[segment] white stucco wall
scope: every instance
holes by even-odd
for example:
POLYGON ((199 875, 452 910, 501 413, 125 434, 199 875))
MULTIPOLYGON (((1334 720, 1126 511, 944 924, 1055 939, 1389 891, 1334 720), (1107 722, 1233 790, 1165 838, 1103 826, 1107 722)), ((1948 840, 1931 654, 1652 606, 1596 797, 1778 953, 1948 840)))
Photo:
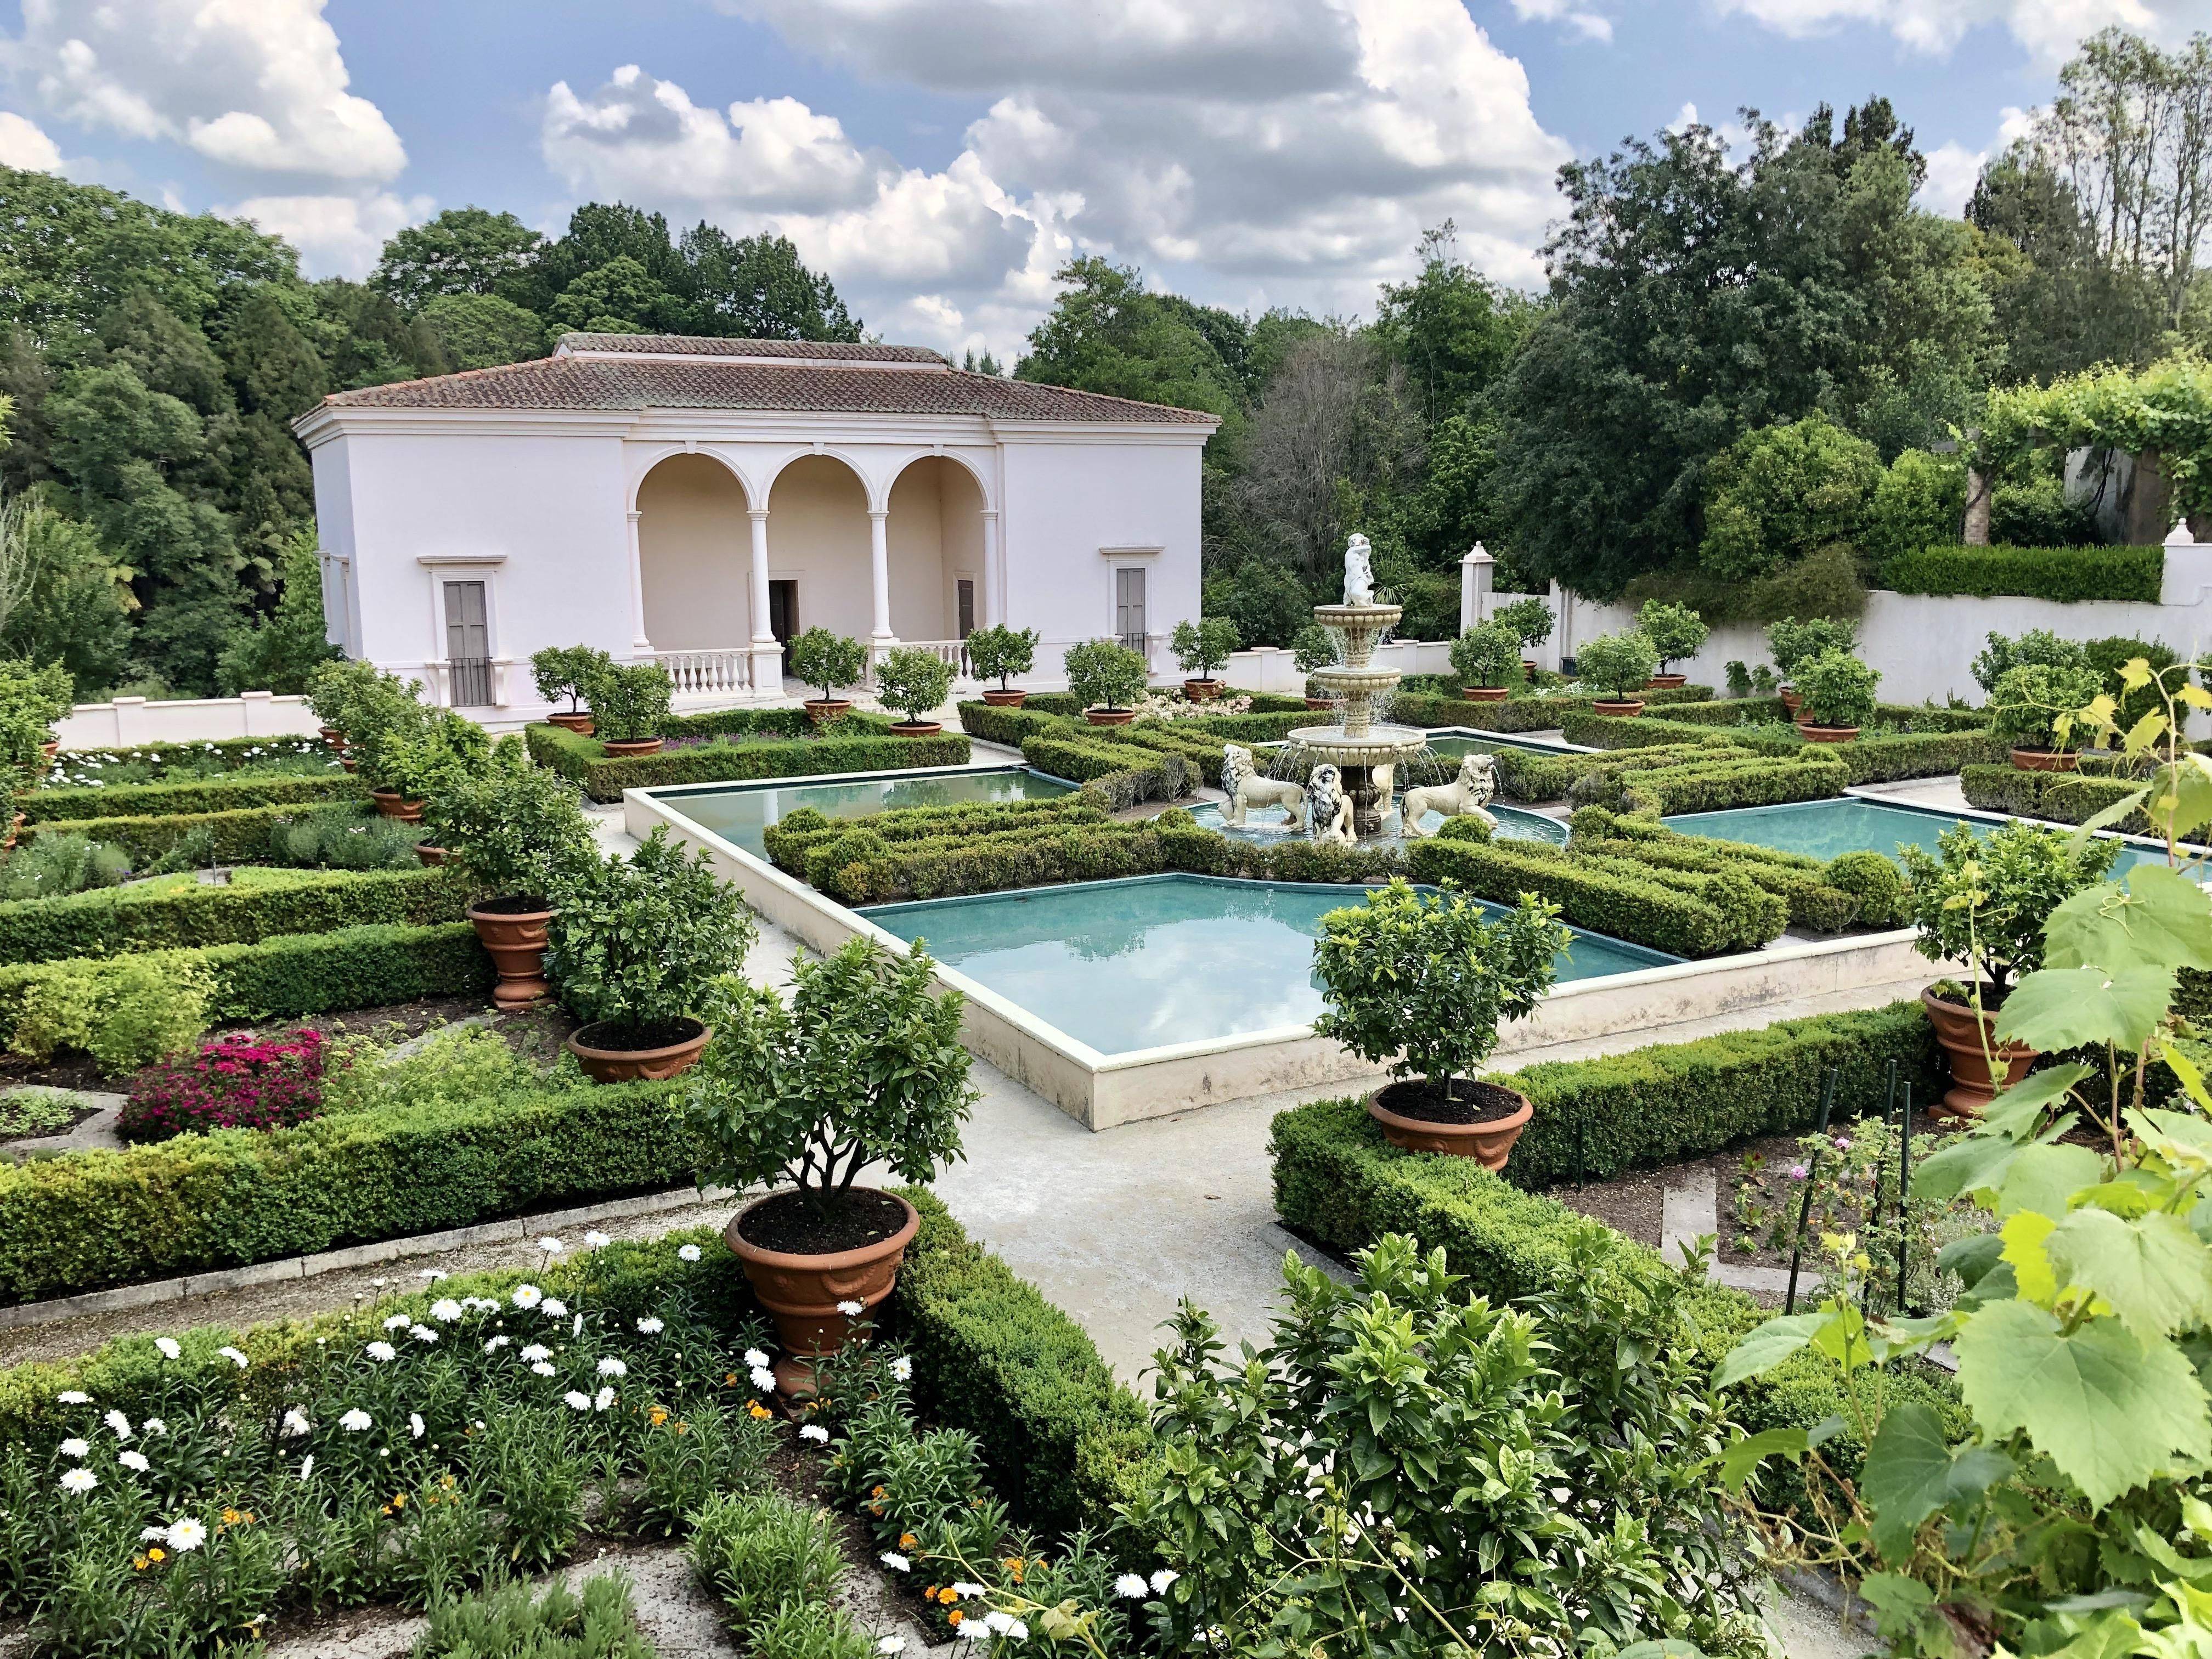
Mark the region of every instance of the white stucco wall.
POLYGON ((640 555, 647 635, 658 650, 708 649, 740 646, 750 636, 749 594, 750 537, 747 501, 742 484, 720 461, 703 455, 681 454, 665 459, 649 472, 638 490, 640 555))
POLYGON ((866 640, 872 628, 872 588, 866 492, 863 483, 845 463, 829 456, 799 457, 775 476, 769 497, 769 563, 771 580, 797 579, 799 628, 826 627, 839 634, 866 640))

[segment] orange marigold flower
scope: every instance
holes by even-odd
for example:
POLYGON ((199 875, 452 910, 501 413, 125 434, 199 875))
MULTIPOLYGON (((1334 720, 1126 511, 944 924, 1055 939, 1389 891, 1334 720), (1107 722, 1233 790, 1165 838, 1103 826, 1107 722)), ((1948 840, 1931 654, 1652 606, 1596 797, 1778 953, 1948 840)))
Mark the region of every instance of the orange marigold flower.
POLYGON ((910 1550, 915 1547, 918 1542, 916 1536, 910 1532, 902 1532, 898 1540, 899 1548, 902 1550, 910 1550))
POLYGON ((961 1623, 964 1615, 961 1611, 956 1609, 945 1614, 948 1624, 956 1626, 961 1623))

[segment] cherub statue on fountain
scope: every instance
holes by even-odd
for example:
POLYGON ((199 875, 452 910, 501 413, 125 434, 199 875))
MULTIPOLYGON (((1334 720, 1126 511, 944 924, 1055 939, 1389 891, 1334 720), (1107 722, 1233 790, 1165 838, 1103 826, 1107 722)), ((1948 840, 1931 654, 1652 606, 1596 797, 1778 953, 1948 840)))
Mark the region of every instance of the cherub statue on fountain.
POLYGON ((1365 606, 1374 603, 1373 587, 1374 584, 1370 544, 1364 535, 1354 532, 1350 536, 1344 555, 1343 605, 1365 606))

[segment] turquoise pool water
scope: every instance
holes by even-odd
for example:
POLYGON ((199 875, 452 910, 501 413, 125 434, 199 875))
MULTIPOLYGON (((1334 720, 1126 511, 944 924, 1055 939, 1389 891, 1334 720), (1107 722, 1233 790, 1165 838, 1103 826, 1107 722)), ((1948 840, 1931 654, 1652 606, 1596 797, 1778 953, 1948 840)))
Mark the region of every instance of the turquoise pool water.
MULTIPOLYGON (((1774 806, 1677 815, 1662 820, 1668 827, 1684 833, 1734 840, 1825 860, 1851 851, 1871 849, 1895 857, 1899 844, 1913 845, 1935 854, 1938 836, 1964 820, 1985 835, 1996 825, 1984 820, 1848 797, 1774 806)), ((2123 847, 2113 872, 2117 875, 2143 861, 2164 862, 2162 853, 2130 844, 2123 847)))
POLYGON ((764 856, 763 834, 766 828, 799 807, 811 807, 833 818, 857 817, 899 808, 1041 798, 1066 793, 1076 786, 1025 768, 966 769, 848 781, 735 785, 692 790, 662 790, 655 794, 686 817, 755 855, 764 856))
MULTIPOLYGON (((1273 883, 1170 874, 869 908, 860 912, 900 939, 924 939, 933 956, 1091 1048, 1108 1054, 1309 1023, 1323 1006, 1310 972, 1311 947, 1327 911, 1364 902, 1364 887, 1273 883)), ((1580 931, 1557 963, 1560 981, 1589 978, 1673 963, 1668 955, 1580 931)))
POLYGON ((1577 745, 1472 732, 1445 731, 1430 733, 1429 745, 1433 754, 1455 759, 1469 753, 1494 753, 1504 749, 1539 755, 1558 755, 1586 752, 1577 745))

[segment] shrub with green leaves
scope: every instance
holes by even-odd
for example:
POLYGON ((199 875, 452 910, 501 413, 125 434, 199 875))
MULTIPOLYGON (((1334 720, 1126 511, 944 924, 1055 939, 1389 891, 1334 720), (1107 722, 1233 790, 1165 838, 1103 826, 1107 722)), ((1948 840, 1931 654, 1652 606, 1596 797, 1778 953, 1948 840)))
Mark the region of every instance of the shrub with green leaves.
POLYGON ((1876 707, 1875 690, 1881 674, 1846 651, 1831 649, 1797 665, 1793 678, 1803 700, 1798 716, 1804 724, 1835 728, 1863 726, 1872 719, 1876 707))
POLYGON ((131 860, 126 850, 80 834, 43 835, 11 852, 0 865, 0 902, 49 897, 116 885, 131 872, 131 860))
POLYGON ((1853 652, 1857 647, 1856 626, 1851 623, 1816 617, 1802 621, 1790 617, 1770 624, 1765 634, 1777 671, 1784 682, 1793 682, 1799 667, 1828 651, 1853 652))
POLYGON ((965 642, 971 670, 978 678, 998 678, 1001 690, 1009 690, 1012 677, 1032 672, 1039 635, 1035 629, 1016 630, 1002 623, 971 632, 965 642))
POLYGON ((545 961, 564 1006, 586 1022, 611 1022, 633 1047, 652 1046, 636 1040, 698 1012, 716 977, 738 971, 756 935, 751 916, 736 890, 720 880, 704 854, 694 854, 670 841, 664 824, 629 857, 582 860, 568 871, 550 896, 556 904, 545 961))
POLYGON ((2087 735, 2075 716, 2095 699, 2101 688, 2098 675, 2085 666, 2053 666, 2034 662, 2024 662, 2006 671, 1991 689, 1992 731, 2014 746, 2025 750, 2057 751, 2072 748, 2077 734, 2087 735))
POLYGON ((1983 597, 2020 596, 2065 603, 2103 600, 2156 605, 2161 590, 2165 550, 2162 547, 1979 545, 1926 545, 1887 559, 1881 570, 1881 585, 1902 593, 1983 597))
POLYGON ((122 957, 112 963, 88 963, 75 972, 56 972, 33 983, 23 995, 10 1046, 15 1051, 44 1063, 64 1051, 86 1052, 110 1077, 126 1074, 192 1045, 207 1029, 213 981, 204 971, 134 957, 122 957))
POLYGON ((534 684, 539 696, 550 702, 567 697, 571 714, 577 712, 580 700, 587 695, 589 685, 596 675, 613 666, 612 658, 605 651, 580 645, 568 647, 547 647, 533 653, 530 659, 534 684))
POLYGON ((2082 647, 2085 665, 2102 678, 2102 690, 2117 701, 2114 723, 2120 732, 2129 732, 2148 713, 2165 710, 2166 696, 2177 694, 2179 687, 2188 683, 2189 671, 2172 648, 2160 642, 2123 636, 2110 636, 2090 641, 2082 647), (2148 668, 2151 678, 2130 684, 2126 675, 2127 665, 2140 659, 2148 668))
POLYGON ((1986 637, 1984 647, 1973 659, 1969 670, 1986 696, 1993 695, 2000 680, 2014 668, 2031 665, 2069 670, 2083 668, 2088 664, 2084 647, 2078 643, 2061 638, 2048 629, 2031 629, 2015 640, 1992 630, 1986 637))
POLYGON ((1696 611, 1686 605, 1652 599, 1644 602, 1638 612, 1638 630, 1650 639, 1659 657, 1659 671, 1666 673, 1674 661, 1696 656, 1709 636, 1711 631, 1696 611))
POLYGON ((758 1632, 787 1605, 825 1610, 838 1591, 845 1565, 837 1522, 828 1511, 774 1492, 718 1494, 709 1498, 694 1516, 687 1553, 697 1576, 723 1601, 729 1626, 758 1652, 758 1632))
POLYGON ((818 689, 822 701, 835 700, 838 690, 859 684, 866 665, 866 649, 858 641, 817 625, 805 630, 789 643, 786 658, 788 672, 804 683, 818 689))
POLYGON ((442 847, 462 878, 489 896, 539 900, 564 884, 578 865, 599 856, 577 785, 532 763, 522 738, 510 734, 497 740, 483 769, 434 793, 425 808, 423 828, 432 844, 442 847))
POLYGON ((1243 644, 1236 623, 1224 617, 1206 617, 1194 623, 1188 619, 1177 623, 1170 635, 1170 647, 1186 675, 1209 679, 1243 644))
POLYGON ((269 825, 266 860, 277 866, 354 871, 405 869, 420 865, 415 848, 426 837, 423 829, 352 804, 335 804, 277 818, 269 825))
POLYGON ((910 724, 924 721, 948 696, 955 675, 953 666, 932 651, 918 647, 902 646, 888 652, 876 667, 877 696, 885 707, 904 714, 910 724))
POLYGON ((1290 641, 1294 662, 1301 673, 1310 675, 1316 669, 1334 665, 1339 659, 1340 650, 1337 638, 1318 623, 1310 622, 1300 628, 1290 641))
POLYGON ((1578 679, 1617 700, 1630 700, 1644 689, 1656 671, 1660 657, 1650 639, 1633 629, 1589 640, 1577 646, 1573 658, 1578 679))
POLYGON ((367 738, 349 743, 358 755, 358 775, 374 787, 394 791, 408 800, 427 799, 482 768, 489 753, 489 739, 483 728, 453 710, 410 702, 398 706, 388 719, 367 738))
POLYGON ((1496 606, 1491 619, 1512 629, 1524 648, 1533 648, 1548 640, 1554 627, 1554 616, 1547 600, 1533 595, 1496 606))
POLYGON ((2068 836, 2048 826, 2016 822, 2001 826, 1984 837, 1964 822, 1939 835, 1936 855, 1907 844, 1899 853, 1906 871, 1912 920, 1920 931, 1915 949, 1930 961, 1966 960, 1971 974, 1986 986, 1985 1006, 1997 1007, 2018 978, 2038 969, 2045 959, 2045 927, 2052 912, 2066 899, 2101 882, 2118 855, 2118 842, 2093 837, 2075 851, 2068 836))
POLYGON ((1115 709, 1128 708, 1145 695, 1150 678, 1149 666, 1144 654, 1110 639, 1098 639, 1068 647, 1064 655, 1065 670, 1073 692, 1083 707, 1115 709))
POLYGON ((595 736, 602 741, 640 741, 657 737, 671 708, 674 687, 665 667, 654 661, 593 665, 584 686, 595 722, 595 736))
POLYGON ((1703 568, 1727 580, 1745 581, 1770 575, 1822 546, 1853 539, 1885 471, 1875 446, 1817 412, 1803 419, 1752 428, 1716 455, 1707 467, 1705 501, 1705 534, 1698 553, 1703 568))
POLYGON ((1878 480, 1858 538, 1863 549, 1882 561, 1925 547, 1955 543, 1962 531, 1966 495, 1966 465, 1956 454, 1938 454, 1924 449, 1906 449, 1898 455, 1878 480))
POLYGON ((1464 684, 1483 687, 1498 687, 1519 676, 1521 641, 1511 627, 1496 618, 1462 633, 1452 643, 1449 655, 1453 672, 1464 684))
POLYGON ((343 732, 349 745, 359 745, 404 715, 407 705, 419 703, 420 684, 403 680, 365 661, 343 660, 319 664, 310 677, 307 700, 321 724, 343 732))

